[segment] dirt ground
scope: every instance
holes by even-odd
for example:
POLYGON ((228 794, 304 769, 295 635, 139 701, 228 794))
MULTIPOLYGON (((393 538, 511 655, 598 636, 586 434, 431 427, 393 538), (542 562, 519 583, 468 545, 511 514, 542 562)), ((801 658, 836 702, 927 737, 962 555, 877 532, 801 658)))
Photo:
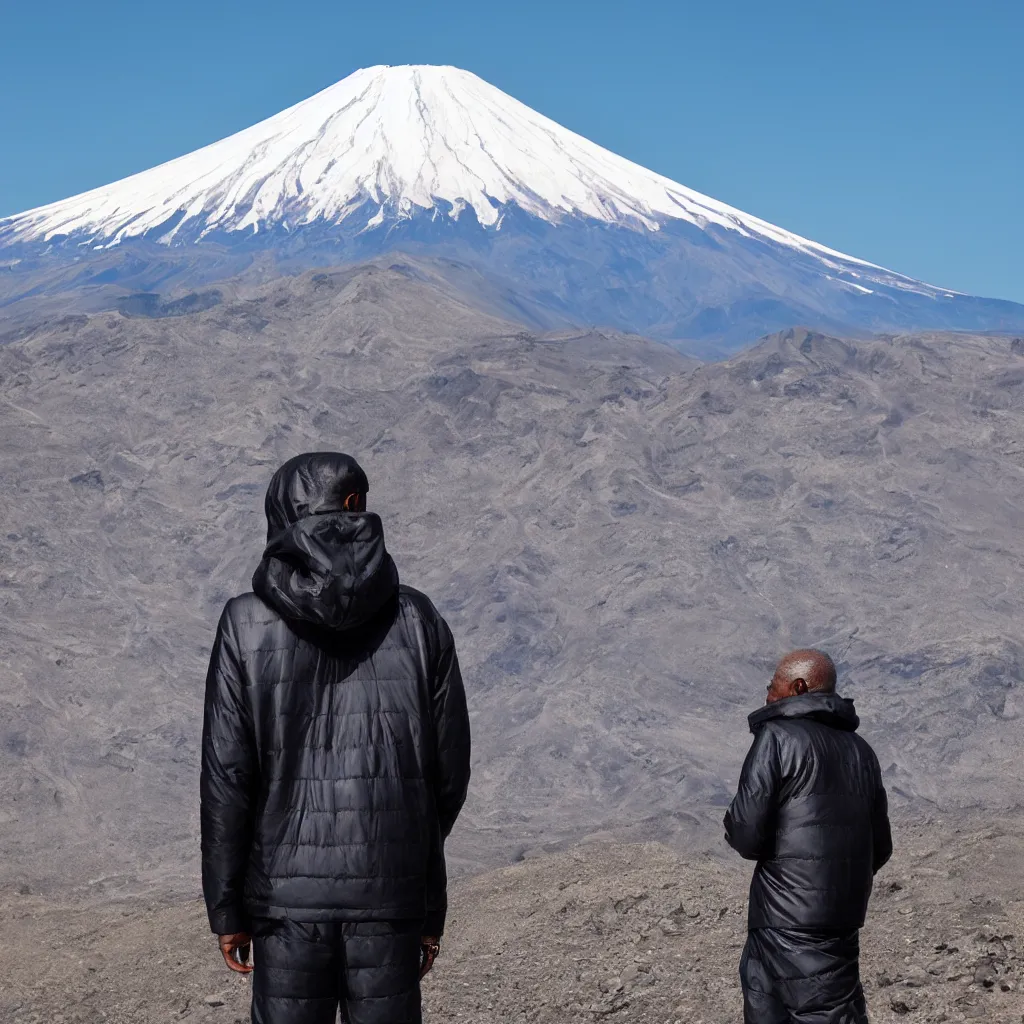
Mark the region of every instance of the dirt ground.
MULTIPOLYGON (((592 843, 453 883, 448 933, 437 968, 424 985, 426 1020, 467 1024, 572 1024, 607 1020, 643 1024, 734 1024, 742 1018, 737 966, 745 931, 746 864, 711 855, 684 856, 659 844, 619 845, 592 843)), ((1024 824, 1016 820, 988 825, 936 821, 898 826, 896 857, 878 876, 868 924, 862 936, 862 966, 873 1022, 909 1024, 968 1021, 1002 1024, 1024 1023, 1024 824)), ((105 904, 65 903, 27 893, 7 893, 0 902, 0 1021, 30 1024, 135 1024, 178 1021, 238 1024, 248 1020, 249 982, 223 968, 199 900, 105 904)))

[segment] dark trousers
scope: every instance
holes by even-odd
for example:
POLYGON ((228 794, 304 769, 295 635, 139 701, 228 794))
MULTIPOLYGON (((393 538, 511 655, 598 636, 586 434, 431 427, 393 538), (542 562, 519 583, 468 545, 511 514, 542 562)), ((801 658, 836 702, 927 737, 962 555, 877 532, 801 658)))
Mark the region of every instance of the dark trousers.
POLYGON ((757 929, 750 931, 740 962, 740 975, 744 999, 744 1024, 868 1024, 866 1005, 859 975, 859 934, 857 930, 841 933, 806 932, 778 929, 757 929))
POLYGON ((421 922, 332 922, 312 923, 264 919, 253 923, 253 979, 252 1024, 335 1024, 339 1004, 346 1024, 422 1024, 419 983, 421 922))

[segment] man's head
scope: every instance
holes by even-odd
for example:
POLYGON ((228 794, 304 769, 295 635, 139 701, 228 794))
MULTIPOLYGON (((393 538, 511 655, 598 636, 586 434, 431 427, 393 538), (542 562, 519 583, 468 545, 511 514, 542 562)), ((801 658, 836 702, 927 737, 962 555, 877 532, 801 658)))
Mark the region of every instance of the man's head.
POLYGON ((313 452, 297 456, 284 463, 273 475, 266 494, 265 509, 268 522, 268 538, 301 519, 314 515, 341 512, 364 512, 366 508, 367 478, 359 464, 349 455, 333 452, 313 452))
POLYGON ((836 668, 830 656, 822 651, 811 649, 800 649, 785 655, 778 664, 767 690, 766 703, 771 704, 783 699, 812 692, 834 692, 836 685, 836 668))

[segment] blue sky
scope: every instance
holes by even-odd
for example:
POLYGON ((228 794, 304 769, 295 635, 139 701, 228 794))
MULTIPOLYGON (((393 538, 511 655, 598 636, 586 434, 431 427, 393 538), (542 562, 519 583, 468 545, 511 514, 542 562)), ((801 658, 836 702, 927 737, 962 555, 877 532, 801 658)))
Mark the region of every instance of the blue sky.
POLYGON ((685 2, 545 0, 356 3, 193 0, 0 0, 0 216, 80 192, 180 155, 264 118, 362 67, 382 63, 444 63, 465 67, 564 125, 660 173, 819 242, 944 287, 1024 301, 1024 3, 1014 0, 803 2, 788 0, 685 2))

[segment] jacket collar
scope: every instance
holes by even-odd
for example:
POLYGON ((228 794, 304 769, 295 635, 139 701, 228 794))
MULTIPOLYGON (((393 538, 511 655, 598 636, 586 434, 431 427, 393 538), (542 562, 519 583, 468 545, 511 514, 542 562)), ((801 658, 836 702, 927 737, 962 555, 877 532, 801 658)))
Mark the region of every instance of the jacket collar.
POLYGON ((853 701, 833 693, 808 693, 803 695, 791 697, 761 707, 748 716, 749 729, 754 733, 769 721, 781 719, 810 719, 846 731, 855 731, 859 725, 859 718, 855 710, 853 701))

